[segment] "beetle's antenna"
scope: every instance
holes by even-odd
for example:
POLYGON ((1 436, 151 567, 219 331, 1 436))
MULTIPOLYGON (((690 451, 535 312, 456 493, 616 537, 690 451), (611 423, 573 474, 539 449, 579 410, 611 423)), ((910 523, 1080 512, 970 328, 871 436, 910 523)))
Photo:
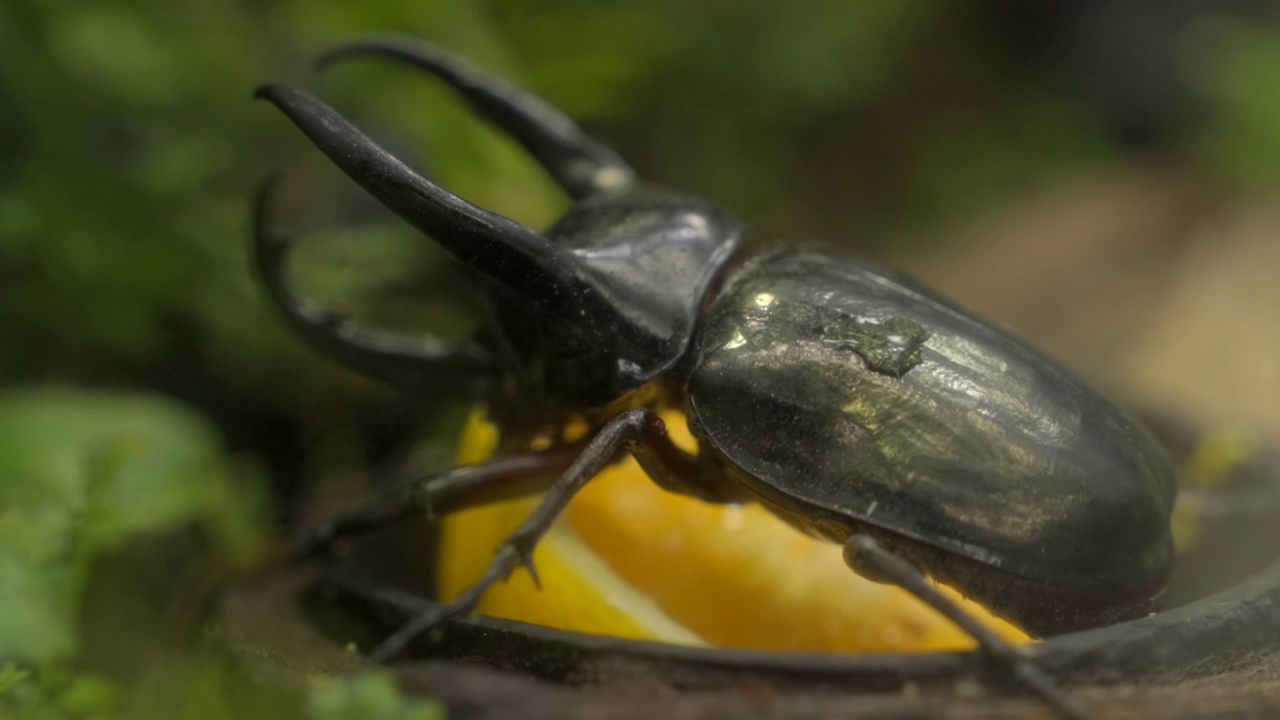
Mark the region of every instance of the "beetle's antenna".
POLYGON ((255 96, 272 102, 310 138, 339 168, 394 212, 442 245, 461 261, 470 264, 531 299, 553 301, 569 291, 574 261, 569 253, 522 224, 472 204, 422 177, 371 139, 333 109, 309 93, 287 85, 268 84, 259 88, 255 96))
POLYGON ((430 337, 413 337, 362 330, 342 315, 308 306, 298 299, 292 289, 285 268, 289 251, 294 244, 291 239, 273 227, 270 210, 278 176, 272 175, 261 184, 254 196, 252 219, 253 256, 258 272, 271 299, 302 338, 349 367, 402 388, 412 389, 435 369, 455 377, 458 373, 481 374, 493 365, 493 360, 480 346, 470 342, 452 342, 430 337))
POLYGON ((566 192, 576 199, 623 187, 633 182, 636 173, 613 150, 591 138, 568 116, 541 98, 526 90, 486 72, 464 60, 430 44, 406 38, 392 36, 360 40, 339 46, 323 54, 317 61, 317 67, 323 68, 346 58, 363 55, 381 55, 405 62, 436 76, 461 93, 477 112, 514 137, 547 171, 566 192))

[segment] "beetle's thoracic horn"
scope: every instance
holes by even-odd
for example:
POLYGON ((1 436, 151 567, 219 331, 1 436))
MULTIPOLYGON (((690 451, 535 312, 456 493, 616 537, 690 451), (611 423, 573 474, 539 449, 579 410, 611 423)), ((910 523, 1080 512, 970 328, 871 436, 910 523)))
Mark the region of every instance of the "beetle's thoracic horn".
POLYGON ((554 300, 566 291, 574 261, 570 254, 533 230, 517 222, 474 205, 425 179, 376 143, 329 106, 305 91, 286 85, 271 84, 260 87, 255 96, 269 100, 290 118, 327 157, 382 203, 451 252, 455 256, 531 299, 554 300))
POLYGON ((461 93, 477 112, 513 136, 573 198, 579 198, 625 186, 634 180, 636 174, 613 150, 589 137, 572 119, 539 97, 513 84, 487 73, 465 61, 429 44, 402 38, 387 37, 357 41, 337 47, 321 56, 317 65, 324 67, 345 58, 360 55, 382 55, 408 63, 438 77, 461 93))

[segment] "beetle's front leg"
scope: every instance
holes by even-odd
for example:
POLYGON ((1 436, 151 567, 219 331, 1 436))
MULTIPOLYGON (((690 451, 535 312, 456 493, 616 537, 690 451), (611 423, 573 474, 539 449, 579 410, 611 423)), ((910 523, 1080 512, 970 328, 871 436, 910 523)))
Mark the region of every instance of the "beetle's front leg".
POLYGON ((471 612, 489 587, 521 566, 527 567, 537 583, 537 576, 532 561, 533 550, 577 492, 613 460, 622 449, 629 449, 640 458, 650 456, 646 448, 655 445, 661 449, 663 439, 668 442, 663 422, 652 410, 633 409, 622 413, 605 424, 585 446, 576 446, 577 454, 570 465, 547 489, 546 494, 528 518, 502 542, 483 575, 455 599, 425 612, 397 631, 369 654, 366 661, 370 663, 382 663, 397 655, 413 638, 448 620, 471 612))
POLYGON ((1057 709, 1066 717, 1076 720, 1090 720, 1094 717, 1079 701, 1068 695, 1049 678, 1025 655, 937 589, 921 571, 911 564, 885 549, 868 535, 856 534, 847 541, 844 551, 845 562, 857 573, 877 582, 888 582, 900 586, 937 611, 975 639, 982 651, 992 658, 1008 667, 1015 677, 1057 709))
POLYGON ((476 465, 460 467, 444 473, 399 484, 367 500, 358 507, 313 530, 293 549, 291 556, 296 562, 326 553, 338 539, 375 530, 415 514, 445 514, 473 506, 536 494, 544 490, 582 453, 583 445, 579 443, 553 448, 547 451, 518 453, 476 465))

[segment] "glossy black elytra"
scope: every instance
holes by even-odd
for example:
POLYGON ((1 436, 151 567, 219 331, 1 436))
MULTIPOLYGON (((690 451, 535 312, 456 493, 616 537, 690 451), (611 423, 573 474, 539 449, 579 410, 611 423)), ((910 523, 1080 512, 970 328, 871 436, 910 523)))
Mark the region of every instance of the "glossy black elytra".
POLYGON ((332 313, 304 305, 292 294, 283 269, 290 242, 269 227, 269 183, 255 206, 255 256, 269 294, 301 336, 353 368, 404 387, 444 381, 493 408, 516 432, 547 421, 585 416, 595 427, 585 441, 514 454, 419 482, 396 497, 372 503, 317 531, 301 552, 308 553, 343 536, 425 508, 441 513, 501 497, 546 491, 538 510, 506 540, 483 577, 460 598, 423 616, 387 641, 370 657, 385 661, 422 630, 471 610, 484 589, 528 560, 534 545, 575 492, 625 448, 661 487, 717 503, 756 500, 805 531, 845 544, 848 563, 863 575, 902 584, 976 636, 984 649, 1071 716, 1088 716, 1030 663, 936 592, 919 570, 956 587, 1036 635, 1066 632, 1145 614, 1161 594, 1173 555, 1169 523, 1175 490, 1172 463, 1147 430, 1054 362, 905 277, 855 256, 826 249, 782 246, 729 268, 745 228, 705 200, 642 182, 614 152, 590 139, 567 117, 540 99, 431 46, 386 39, 353 43, 326 54, 324 64, 355 55, 382 55, 415 65, 450 84, 483 116, 513 136, 576 201, 564 217, 543 233, 468 203, 418 175, 318 99, 289 85, 267 85, 259 90, 356 182, 483 277, 492 295, 492 321, 471 340, 454 342, 367 331, 332 313), (664 402, 684 408, 700 447, 695 458, 672 445, 653 409, 664 402))

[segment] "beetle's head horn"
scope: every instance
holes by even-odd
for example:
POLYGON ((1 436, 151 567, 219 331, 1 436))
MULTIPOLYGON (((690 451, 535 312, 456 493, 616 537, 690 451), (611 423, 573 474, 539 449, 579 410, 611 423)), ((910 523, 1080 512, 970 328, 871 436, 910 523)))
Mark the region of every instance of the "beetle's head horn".
POLYGON ((472 204, 422 177, 313 95, 292 86, 271 84, 260 87, 255 96, 271 101, 336 165, 387 207, 438 242, 458 258, 532 299, 553 299, 565 291, 566 268, 573 263, 567 252, 551 243, 538 232, 515 221, 472 204))
MULTIPOLYGON (((472 204, 424 178, 388 152, 326 104, 309 93, 287 85, 268 84, 255 93, 278 107, 341 169, 386 206, 445 247, 459 259, 532 299, 553 301, 581 290, 574 269, 576 262, 569 251, 522 224, 472 204)), ((436 47, 399 38, 362 40, 337 47, 322 56, 318 62, 322 68, 345 58, 362 55, 379 55, 403 61, 432 73, 453 87, 482 115, 514 137, 574 199, 581 199, 632 186, 636 173, 612 150, 589 137, 567 116, 538 97, 436 47)))
POLYGON ((611 149, 588 136, 571 118, 539 97, 501 78, 484 71, 461 58, 427 43, 403 37, 388 36, 355 41, 339 46, 323 54, 316 63, 321 69, 344 59, 359 56, 381 56, 407 63, 439 78, 461 94, 478 113, 509 134, 529 152, 570 196, 578 200, 601 192, 619 189, 633 182, 637 174, 611 149))
POLYGON ((464 96, 475 110, 514 137, 577 202, 569 212, 545 234, 470 203, 428 180, 386 151, 332 108, 305 91, 286 85, 266 85, 257 92, 284 112, 336 165, 382 203, 448 250, 452 255, 527 298, 541 303, 531 322, 537 326, 523 354, 547 352, 531 345, 541 343, 559 353, 544 379, 554 392, 584 406, 601 406, 629 389, 656 379, 676 365, 689 347, 700 310, 720 271, 740 242, 743 226, 704 201, 637 181, 635 172, 610 149, 588 137, 569 117, 534 95, 434 47, 397 39, 362 41, 342 46, 321 57, 322 66, 350 56, 374 54, 406 61, 441 78, 464 96))

